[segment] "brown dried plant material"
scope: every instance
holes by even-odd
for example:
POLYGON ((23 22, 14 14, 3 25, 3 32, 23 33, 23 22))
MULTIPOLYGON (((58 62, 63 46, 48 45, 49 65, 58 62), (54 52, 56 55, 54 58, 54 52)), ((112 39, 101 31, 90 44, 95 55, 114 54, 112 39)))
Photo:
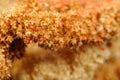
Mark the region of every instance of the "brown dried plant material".
POLYGON ((12 67, 11 62, 11 61, 7 59, 5 59, 5 55, 1 53, 3 52, 0 51, 0 79, 9 79, 10 76, 11 78, 11 73, 10 75, 11 71, 11 65, 12 67))
MULTIPOLYGON (((1 14, 0 15, 0 48, 3 52, 0 53, 5 56, 5 60, 8 60, 10 58, 11 54, 9 53, 9 49, 12 43, 15 39, 19 38, 23 40, 25 44, 36 43, 38 43, 40 47, 56 50, 60 48, 67 47, 73 48, 73 47, 77 48, 81 47, 86 44, 95 43, 95 44, 99 43, 103 43, 110 39, 117 34, 120 26, 120 0, 69 0, 20 0, 15 4, 17 5, 10 8, 12 9, 7 10, 1 14)), ((5 65, 5 67, 9 68, 10 70, 9 66, 5 65)), ((3 60, 4 64, 7 62, 3 60)), ((10 75, 9 71, 8 74, 10 75)), ((7 74, 3 75, 4 76, 7 74)))
MULTIPOLYGON (((119 0, 113 1, 115 0, 109 0, 111 1, 105 0, 98 1, 90 0, 85 0, 81 1, 77 0, 66 0, 68 1, 60 0, 56 0, 58 1, 52 0, 29 0, 24 3, 20 2, 18 6, 13 7, 5 14, 1 16, 0 21, 1 31, 1 35, 5 35, 6 34, 10 36, 11 37, 19 37, 24 39, 25 43, 38 42, 41 47, 53 49, 55 50, 64 47, 71 47, 75 46, 80 47, 79 43, 83 44, 85 43, 89 44, 90 43, 102 43, 106 40, 108 40, 117 33, 117 29, 119 28, 119 23, 120 21, 118 20, 120 17, 116 16, 120 14, 120 4, 119 6, 120 1, 119 0)), ((6 39, 10 42, 12 40, 6 39)))

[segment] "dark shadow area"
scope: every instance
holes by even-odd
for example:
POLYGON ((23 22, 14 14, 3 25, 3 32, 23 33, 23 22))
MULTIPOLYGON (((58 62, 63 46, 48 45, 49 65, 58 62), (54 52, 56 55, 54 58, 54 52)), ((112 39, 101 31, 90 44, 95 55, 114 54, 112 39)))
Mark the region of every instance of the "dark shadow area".
POLYGON ((19 38, 17 38, 13 40, 9 48, 9 52, 11 55, 10 59, 11 57, 11 59, 18 58, 19 59, 23 57, 25 52, 25 48, 26 46, 23 39, 19 38))

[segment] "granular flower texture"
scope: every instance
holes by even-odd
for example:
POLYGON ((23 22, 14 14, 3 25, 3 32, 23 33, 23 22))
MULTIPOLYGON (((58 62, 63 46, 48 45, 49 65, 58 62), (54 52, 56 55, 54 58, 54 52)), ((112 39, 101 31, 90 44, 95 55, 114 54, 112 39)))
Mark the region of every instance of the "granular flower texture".
POLYGON ((38 42, 40 46, 47 48, 54 49, 65 47, 70 47, 75 46, 79 47, 83 45, 85 43, 101 43, 105 41, 106 40, 108 40, 117 33, 117 28, 119 27, 120 5, 119 6, 120 1, 118 0, 100 0, 102 1, 94 0, 66 0, 56 0, 33 0, 22 3, 23 2, 19 3, 21 5, 12 8, 2 16, 1 16, 0 20, 1 36, 6 34, 9 36, 5 36, 8 38, 3 39, 3 36, 2 39, 6 41, 11 41, 11 38, 19 37, 24 39, 25 43, 38 42))
MULTIPOLYGON (((13 40, 18 38, 23 39, 25 44, 36 43, 41 47, 53 50, 57 50, 60 48, 68 47, 71 48, 79 48, 86 44, 94 43, 95 44, 99 43, 103 43, 109 40, 119 32, 120 22, 120 0, 19 0, 14 6, 4 12, 0 14, 0 44, 1 54, 5 55, 6 60, 4 60, 5 62, 9 64, 3 64, 7 66, 8 66, 5 71, 7 73, 2 75, 8 75, 7 77, 11 76, 8 74, 10 70, 6 71, 8 69, 10 69, 11 65, 9 65, 10 61, 7 61, 9 58, 9 48, 12 43, 13 40)), ((2 77, 0 77, 0 78, 4 78, 2 77)))

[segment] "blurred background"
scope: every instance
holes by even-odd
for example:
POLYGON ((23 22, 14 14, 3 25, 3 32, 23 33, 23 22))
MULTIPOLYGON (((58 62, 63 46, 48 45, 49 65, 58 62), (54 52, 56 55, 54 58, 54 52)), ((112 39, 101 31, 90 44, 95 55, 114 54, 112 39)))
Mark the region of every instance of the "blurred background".
POLYGON ((13 3, 17 0, 0 0, 0 11, 4 10, 9 9, 9 7, 13 4, 15 4, 13 3))

